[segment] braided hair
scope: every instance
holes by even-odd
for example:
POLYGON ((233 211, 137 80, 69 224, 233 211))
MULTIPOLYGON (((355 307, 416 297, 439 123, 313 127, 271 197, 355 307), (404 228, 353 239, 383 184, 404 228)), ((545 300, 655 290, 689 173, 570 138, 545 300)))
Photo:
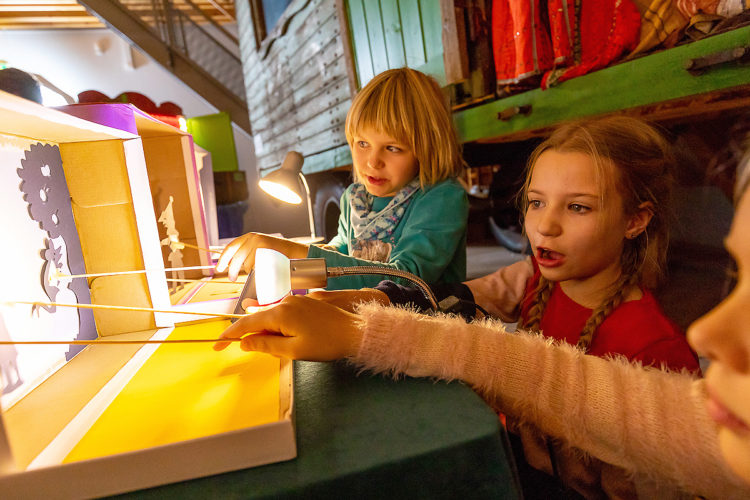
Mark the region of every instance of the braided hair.
MULTIPOLYGON (((596 167, 601 185, 602 199, 605 186, 612 186, 621 194, 625 216, 635 215, 646 202, 652 216, 647 228, 639 234, 625 240, 621 257, 621 276, 610 288, 611 293, 592 313, 580 335, 578 346, 587 352, 597 329, 610 313, 624 301, 629 290, 635 285, 653 289, 663 281, 668 243, 668 210, 673 180, 674 156, 671 145, 657 129, 642 120, 625 116, 610 116, 567 123, 558 128, 532 152, 527 166, 526 177, 519 198, 524 215, 528 206, 528 192, 535 163, 541 154, 548 150, 583 153, 591 157, 596 167)), ((540 277, 523 328, 537 330, 555 283, 540 277)))

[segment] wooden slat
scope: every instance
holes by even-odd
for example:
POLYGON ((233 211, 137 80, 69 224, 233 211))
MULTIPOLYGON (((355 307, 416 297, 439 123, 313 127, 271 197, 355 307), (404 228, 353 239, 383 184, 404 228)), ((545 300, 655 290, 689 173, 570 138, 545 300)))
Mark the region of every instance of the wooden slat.
POLYGON ((422 28, 424 35, 425 50, 428 62, 432 58, 442 57, 443 50, 442 43, 442 23, 439 3, 434 0, 419 0, 422 23, 422 28))
POLYGON ((396 68, 406 66, 403 37, 403 32, 397 0, 381 0, 381 6, 383 27, 389 68, 396 68))
POLYGON ((355 61, 358 75, 358 84, 359 88, 365 85, 374 75, 373 63, 370 50, 370 44, 367 32, 367 25, 364 13, 363 0, 351 0, 348 2, 349 6, 350 25, 352 34, 352 44, 354 48, 355 61))
POLYGON ((440 7, 442 15, 442 44, 444 52, 444 60, 446 81, 450 84, 460 82, 467 79, 469 75, 469 63, 465 28, 463 7, 456 6, 454 0, 440 0, 440 7))
POLYGON ((389 69, 383 25, 380 9, 380 1, 374 0, 364 1, 365 23, 367 29, 374 72, 376 75, 388 69, 389 69))
POLYGON ((348 79, 350 95, 352 97, 357 93, 357 76, 353 50, 351 32, 346 8, 345 4, 345 0, 336 0, 336 15, 339 21, 339 30, 344 52, 344 58, 348 79))
POLYGON ((406 64, 408 67, 413 68, 421 66, 427 62, 420 9, 418 0, 399 0, 399 7, 403 33, 403 41, 405 50, 406 64))

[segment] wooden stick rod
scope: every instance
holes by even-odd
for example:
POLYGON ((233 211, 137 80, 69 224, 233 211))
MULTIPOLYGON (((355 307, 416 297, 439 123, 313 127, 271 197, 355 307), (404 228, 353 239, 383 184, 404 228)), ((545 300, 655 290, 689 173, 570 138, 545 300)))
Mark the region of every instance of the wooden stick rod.
POLYGON ((220 338, 215 339, 188 339, 140 340, 81 340, 59 341, 0 341, 0 345, 85 345, 108 344, 116 345, 119 344, 154 344, 177 343, 205 343, 228 342, 235 342, 241 340, 241 338, 220 338))
POLYGON ((170 282, 200 282, 214 284, 214 283, 225 284, 233 284, 237 285, 244 286, 244 281, 235 281, 215 279, 208 280, 202 279, 191 279, 187 278, 183 279, 177 278, 166 278, 165 281, 170 282))
POLYGON ((50 306, 69 307, 89 309, 101 309, 146 312, 165 313, 169 314, 173 313, 225 318, 241 318, 245 315, 237 314, 200 312, 196 311, 168 310, 161 310, 150 308, 94 304, 75 304, 51 302, 27 301, 9 301, 5 304, 20 304, 44 306, 50 306))
POLYGON ((85 278, 116 275, 137 274, 146 273, 152 271, 173 271, 171 272, 179 271, 196 270, 211 269, 215 269, 215 266, 211 265, 209 266, 192 266, 176 268, 151 269, 124 271, 120 271, 100 273, 92 273, 71 275, 60 273, 56 273, 50 276, 59 279, 85 278))
POLYGON ((221 250, 214 250, 201 247, 183 242, 182 243, 181 241, 177 243, 182 246, 199 250, 214 253, 220 253, 223 251, 221 250))

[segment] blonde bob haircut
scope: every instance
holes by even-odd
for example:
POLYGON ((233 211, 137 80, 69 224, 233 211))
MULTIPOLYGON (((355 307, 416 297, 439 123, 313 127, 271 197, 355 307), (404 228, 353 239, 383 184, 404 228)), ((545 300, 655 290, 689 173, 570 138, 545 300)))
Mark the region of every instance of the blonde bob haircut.
POLYGON ((375 76, 355 97, 346 118, 345 131, 348 144, 353 148, 354 138, 365 129, 370 128, 393 137, 397 141, 409 146, 418 161, 420 183, 422 187, 433 185, 448 178, 459 176, 465 166, 446 100, 437 82, 432 78, 420 72, 407 68, 399 68, 386 71, 375 76))

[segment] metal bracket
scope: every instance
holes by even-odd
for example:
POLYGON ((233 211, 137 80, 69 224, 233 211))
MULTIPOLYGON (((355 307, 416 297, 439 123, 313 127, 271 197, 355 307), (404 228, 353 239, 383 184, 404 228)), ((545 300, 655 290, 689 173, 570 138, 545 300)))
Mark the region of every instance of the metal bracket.
POLYGON ((526 104, 527 105, 513 106, 505 109, 498 113, 497 118, 502 121, 507 121, 515 116, 520 115, 526 116, 530 114, 532 110, 532 105, 526 104))
POLYGON ((700 75, 712 68, 723 64, 735 62, 739 64, 745 64, 750 63, 750 46, 743 46, 721 51, 702 57, 687 60, 683 66, 691 75, 696 76, 700 75))

